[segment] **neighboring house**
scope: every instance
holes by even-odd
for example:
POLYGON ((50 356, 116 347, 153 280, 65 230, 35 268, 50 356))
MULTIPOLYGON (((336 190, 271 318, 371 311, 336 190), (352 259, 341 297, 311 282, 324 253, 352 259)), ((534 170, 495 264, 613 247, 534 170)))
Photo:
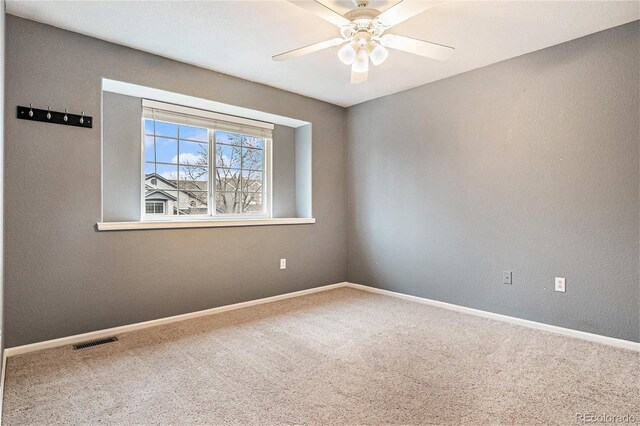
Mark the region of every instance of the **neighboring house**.
POLYGON ((206 192, 196 192, 182 189, 178 191, 178 186, 176 181, 167 179, 157 174, 153 173, 145 176, 145 214, 150 215, 205 215, 208 213, 207 204, 207 196, 206 192))

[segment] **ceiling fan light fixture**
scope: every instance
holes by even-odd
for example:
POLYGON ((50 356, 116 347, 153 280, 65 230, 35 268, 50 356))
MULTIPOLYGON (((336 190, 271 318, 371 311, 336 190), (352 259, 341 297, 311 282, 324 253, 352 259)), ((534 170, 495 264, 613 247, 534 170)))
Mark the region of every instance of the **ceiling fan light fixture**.
POLYGON ((352 67, 352 71, 358 73, 364 73, 368 72, 369 64, 369 55, 367 49, 363 48, 360 48, 354 61, 352 67))
POLYGON ((377 66, 383 63, 387 58, 389 53, 387 49, 381 45, 374 42, 372 42, 372 46, 370 46, 370 50, 369 55, 372 63, 377 66))
POLYGON ((342 47, 338 52, 338 56, 341 62, 342 62, 347 65, 350 65, 355 61, 356 57, 356 51, 353 46, 349 43, 342 47))

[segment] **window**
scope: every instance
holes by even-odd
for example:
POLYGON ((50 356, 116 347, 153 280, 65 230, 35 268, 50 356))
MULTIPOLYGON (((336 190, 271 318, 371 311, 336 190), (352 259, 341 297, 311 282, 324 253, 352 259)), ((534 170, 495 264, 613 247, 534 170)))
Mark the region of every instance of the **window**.
POLYGON ((150 101, 143 101, 143 124, 144 132, 143 155, 144 163, 143 172, 144 214, 152 218, 178 216, 182 219, 195 218, 242 218, 271 217, 269 198, 270 186, 267 173, 270 160, 271 130, 274 125, 150 101))
POLYGON ((164 214, 165 210, 165 202, 161 201, 146 201, 145 204, 145 210, 146 214, 164 214))

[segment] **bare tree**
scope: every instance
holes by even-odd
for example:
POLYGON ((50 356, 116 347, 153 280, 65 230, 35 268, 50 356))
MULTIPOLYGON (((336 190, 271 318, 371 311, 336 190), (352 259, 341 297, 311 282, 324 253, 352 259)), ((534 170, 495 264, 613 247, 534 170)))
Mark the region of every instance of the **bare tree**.
POLYGON ((216 212, 226 214, 234 214, 262 210, 262 204, 261 195, 262 191, 263 149, 263 139, 237 134, 229 134, 225 142, 229 144, 219 145, 215 156, 216 212))
MULTIPOLYGON (((224 142, 217 145, 214 160, 213 171, 215 175, 215 204, 216 212, 223 214, 236 214, 262 211, 262 193, 264 162, 264 139, 244 135, 227 133, 224 142)), ((210 170, 208 145, 200 144, 196 155, 178 159, 178 172, 163 176, 174 182, 178 190, 179 208, 182 214, 201 214, 203 208, 207 209, 208 197, 208 174, 210 170), (184 201, 179 201, 188 197, 189 205, 184 206, 184 201)))

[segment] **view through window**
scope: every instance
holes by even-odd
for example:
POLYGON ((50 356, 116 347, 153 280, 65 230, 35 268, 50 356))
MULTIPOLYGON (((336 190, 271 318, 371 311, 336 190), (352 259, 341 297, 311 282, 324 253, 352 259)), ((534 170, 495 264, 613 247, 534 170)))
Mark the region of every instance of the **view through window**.
POLYGON ((215 217, 253 217, 268 216, 267 190, 268 186, 266 168, 270 138, 251 135, 246 132, 229 130, 229 126, 222 131, 213 125, 209 126, 187 124, 178 115, 173 123, 164 114, 161 121, 153 113, 152 118, 144 117, 144 214, 153 218, 175 216, 198 218, 215 217))

